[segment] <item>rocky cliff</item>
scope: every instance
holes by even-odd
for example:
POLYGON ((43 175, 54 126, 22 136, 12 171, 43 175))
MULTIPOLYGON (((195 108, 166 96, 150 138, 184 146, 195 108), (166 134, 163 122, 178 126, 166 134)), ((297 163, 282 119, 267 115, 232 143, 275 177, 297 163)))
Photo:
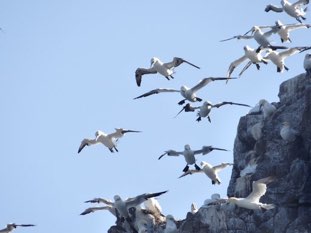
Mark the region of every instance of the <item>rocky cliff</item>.
MULTIPOLYGON (((276 181, 268 185, 267 193, 260 200, 265 203, 273 203, 276 207, 271 210, 250 210, 238 207, 232 204, 224 203, 215 203, 211 205, 203 205, 196 214, 188 213, 186 219, 177 223, 179 233, 204 233, 208 232, 219 233, 227 232, 232 233, 261 232, 270 233, 306 233, 311 232, 311 107, 311 79, 301 74, 281 84, 279 94, 280 101, 272 106, 273 111, 264 114, 263 106, 259 106, 247 115, 241 118, 237 130, 234 148, 234 164, 231 178, 227 193, 229 197, 245 197, 252 191, 252 181, 269 176, 276 176, 276 181), (285 121, 290 126, 292 137, 283 139, 280 133, 285 121)), ((156 226, 154 232, 164 232, 165 223, 156 226)), ((108 232, 115 233, 122 232, 113 227, 108 232)))

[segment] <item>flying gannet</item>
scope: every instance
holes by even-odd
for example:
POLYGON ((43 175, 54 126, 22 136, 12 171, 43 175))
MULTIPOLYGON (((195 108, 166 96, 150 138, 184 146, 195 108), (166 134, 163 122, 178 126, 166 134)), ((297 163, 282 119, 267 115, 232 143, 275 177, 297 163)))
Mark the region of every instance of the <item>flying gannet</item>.
POLYGON ((127 200, 122 200, 120 196, 115 194, 114 198, 114 202, 103 198, 96 198, 92 200, 86 202, 96 203, 97 202, 102 202, 114 208, 115 208, 117 219, 121 219, 121 221, 128 220, 129 220, 129 216, 128 209, 131 207, 136 207, 141 204, 145 201, 150 198, 159 196, 167 192, 168 191, 162 191, 164 192, 151 193, 147 193, 139 195, 135 197, 126 199, 127 200))
POLYGON ((222 42, 227 41, 233 39, 254 39, 259 45, 259 46, 256 50, 256 52, 259 52, 261 49, 266 48, 270 48, 274 50, 279 49, 285 49, 288 47, 282 46, 277 46, 271 45, 271 44, 268 38, 273 34, 276 33, 278 28, 276 27, 270 27, 272 28, 268 31, 264 32, 261 30, 263 27, 257 26, 253 26, 251 30, 252 34, 253 35, 246 35, 248 32, 246 34, 242 35, 234 36, 230 38, 223 40, 219 41, 222 42))
POLYGON ((197 109, 199 109, 198 114, 197 112, 198 117, 196 120, 196 121, 200 122, 202 117, 207 117, 208 121, 211 122, 210 116, 209 115, 213 107, 214 108, 218 108, 225 105, 237 105, 239 106, 252 107, 246 104, 243 104, 225 101, 214 105, 209 101, 204 101, 202 105, 197 107, 194 107, 189 104, 191 103, 187 103, 178 113, 175 117, 179 115, 182 111, 189 112, 193 112, 197 109))
POLYGON ((305 16, 307 8, 303 9, 302 10, 303 5, 307 5, 309 2, 309 0, 299 0, 296 2, 292 4, 287 0, 281 0, 281 7, 280 7, 273 5, 270 4, 266 6, 265 11, 268 12, 271 10, 275 12, 279 13, 284 11, 285 12, 290 16, 294 18, 299 22, 302 23, 301 19, 306 20, 305 16))
POLYGON ((243 62, 248 60, 248 62, 244 68, 242 70, 239 75, 240 77, 244 72, 244 71, 248 69, 248 68, 251 64, 255 64, 258 70, 260 69, 260 65, 257 63, 262 63, 266 64, 269 62, 264 58, 263 58, 261 54, 261 50, 259 51, 257 51, 248 46, 244 46, 243 48, 245 54, 241 57, 231 63, 228 69, 227 76, 227 80, 231 78, 231 75, 235 68, 241 64, 243 62))
POLYGON ((30 224, 21 224, 9 223, 11 224, 7 224, 6 228, 0 230, 0 233, 9 233, 13 232, 14 229, 18 227, 32 227, 36 225, 30 224))
POLYGON ((305 56, 303 65, 305 70, 306 70, 306 75, 307 77, 311 77, 311 54, 306 54, 305 56))
POLYGON ((305 28, 310 28, 311 26, 310 24, 297 24, 285 25, 279 20, 277 20, 276 23, 276 27, 277 27, 276 31, 280 37, 282 43, 287 42, 287 41, 292 42, 291 38, 290 40, 290 35, 289 33, 294 30, 305 28))
POLYGON ((85 146, 88 146, 98 144, 100 143, 107 147, 113 154, 114 151, 118 152, 118 150, 116 147, 117 142, 119 138, 123 137, 124 134, 129 132, 133 132, 137 133, 142 131, 129 130, 121 128, 115 128, 116 131, 110 134, 107 134, 99 130, 96 131, 95 136, 97 138, 93 139, 83 139, 78 150, 78 153, 80 153, 85 146))
POLYGON ((274 181, 274 177, 270 176, 256 181, 253 181, 252 186, 252 192, 245 198, 240 198, 232 197, 228 198, 228 202, 236 204, 238 206, 243 208, 256 210, 257 209, 267 209, 267 210, 271 209, 275 207, 273 204, 266 204, 262 203, 259 201, 262 196, 266 193, 267 188, 267 184, 272 183, 270 182, 274 181))
POLYGON ((151 60, 151 67, 149 68, 137 68, 135 74, 137 86, 141 86, 142 77, 143 75, 148 74, 153 74, 158 73, 162 75, 168 80, 173 79, 174 68, 182 64, 182 63, 186 63, 198 69, 200 69, 201 68, 183 59, 178 57, 174 57, 172 62, 164 63, 154 56, 151 60))
POLYGON ((274 51, 270 49, 268 49, 264 59, 272 61, 272 63, 276 65, 277 67, 277 72, 283 72, 285 68, 286 72, 287 70, 288 72, 289 68, 285 66, 285 59, 288 57, 298 53, 299 52, 307 50, 310 47, 294 47, 292 48, 291 48, 281 52, 274 51))
POLYGON ((105 206, 97 207, 91 207, 84 210, 80 215, 85 215, 96 212, 96 211, 103 210, 107 210, 112 214, 115 216, 116 216, 116 213, 115 208, 109 205, 105 206))
POLYGON ((220 184, 221 182, 221 181, 218 175, 219 172, 228 166, 232 166, 234 164, 230 163, 221 163, 220 165, 214 166, 206 162, 203 161, 199 164, 201 164, 202 168, 201 170, 189 170, 185 172, 178 178, 181 178, 185 176, 190 175, 197 173, 203 173, 207 176, 212 180, 212 184, 220 184))
POLYGON ((168 156, 176 156, 183 155, 187 164, 185 168, 184 167, 183 172, 187 172, 189 168, 189 165, 194 165, 197 171, 201 170, 201 169, 196 163, 195 155, 200 154, 206 155, 207 154, 214 150, 227 151, 229 150, 214 147, 210 146, 203 146, 202 149, 198 150, 193 150, 189 147, 191 146, 187 144, 184 147, 184 151, 178 151, 180 152, 173 150, 168 150, 158 158, 160 160, 163 156, 167 155, 168 156))
POLYGON ((165 88, 160 88, 152 90, 146 93, 134 98, 134 99, 138 99, 140 98, 149 96, 155 94, 171 92, 179 92, 184 98, 184 99, 177 103, 180 105, 184 104, 186 100, 191 101, 189 102, 194 102, 198 101, 198 102, 202 101, 202 99, 196 96, 196 92, 198 91, 213 81, 223 80, 227 80, 227 78, 223 77, 208 77, 210 78, 205 78, 199 81, 199 83, 191 88, 189 88, 186 86, 185 85, 181 86, 180 90, 165 88))

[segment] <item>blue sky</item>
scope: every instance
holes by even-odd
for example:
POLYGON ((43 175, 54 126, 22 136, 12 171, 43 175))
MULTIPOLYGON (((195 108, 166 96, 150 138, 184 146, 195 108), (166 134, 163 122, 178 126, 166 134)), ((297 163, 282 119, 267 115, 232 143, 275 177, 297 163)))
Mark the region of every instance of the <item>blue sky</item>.
MULTIPOLYGON (((178 88, 182 85, 194 86, 201 78, 212 76, 225 76, 230 63, 243 55, 243 45, 258 47, 254 41, 243 40, 220 43, 219 40, 245 32, 254 25, 272 25, 278 19, 285 23, 297 23, 287 15, 263 12, 267 3, 279 4, 279 1, 253 1, 251 6, 247 0, 214 2, 200 1, 185 2, 175 1, 99 1, 94 0, 74 1, 30 1, 2 0, 0 4, 0 58, 1 154, 0 185, 3 191, 0 200, 0 229, 10 222, 38 224, 35 228, 17 230, 21 232, 106 232, 116 219, 108 212, 99 212, 85 216, 78 215, 89 206, 83 201, 96 197, 112 198, 116 193, 125 198, 147 192, 170 191, 159 198, 164 214, 171 214, 183 220, 193 201, 200 205, 216 191, 225 197, 231 174, 231 168, 224 170, 220 175, 223 184, 214 187, 204 174, 177 179, 185 165, 184 158, 165 157, 159 161, 158 156, 168 149, 182 150, 185 144, 190 144, 193 149, 200 149, 204 144, 229 149, 230 152, 213 152, 205 156, 197 156, 198 162, 204 160, 214 165, 233 161, 233 146, 239 118, 248 112, 249 108, 229 106, 214 110, 211 114, 212 124, 205 119, 197 124, 195 114, 182 114, 177 118, 173 118, 180 109, 177 103, 181 98, 176 94, 161 94, 138 100, 132 98, 158 87, 178 88), (144 77, 141 88, 136 86, 134 74, 137 67, 148 67, 153 55, 164 61, 170 61, 174 56, 181 57, 201 67, 200 71, 186 64, 177 68, 174 80, 168 81, 157 74, 144 77), (85 137, 92 138, 97 129, 109 133, 117 127, 144 131, 140 134, 129 134, 120 140, 118 145, 119 153, 111 154, 107 148, 99 145, 85 148, 78 156, 77 151, 81 141, 85 137)), ((212 83, 197 93, 201 98, 215 103, 226 100, 248 104, 254 106, 262 97, 272 102, 278 100, 277 96, 280 83, 305 71, 302 65, 304 53, 287 58, 286 63, 290 70, 281 74, 276 73, 276 68, 273 64, 263 65, 259 72, 253 65, 240 79, 230 81, 227 85, 223 82, 212 83)), ((292 43, 287 46, 299 46, 310 45, 311 29, 292 31, 292 43)), ((274 35, 271 39, 274 44, 280 44, 279 38, 274 35)), ((242 67, 238 67, 232 76, 236 76, 242 67)))

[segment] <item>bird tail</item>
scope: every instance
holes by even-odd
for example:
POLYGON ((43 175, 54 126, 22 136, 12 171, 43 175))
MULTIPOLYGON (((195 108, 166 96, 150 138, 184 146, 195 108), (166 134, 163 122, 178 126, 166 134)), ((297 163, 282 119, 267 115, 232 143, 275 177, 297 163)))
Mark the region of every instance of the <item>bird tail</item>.
POLYGON ((261 208, 268 210, 275 208, 275 205, 273 204, 263 204, 262 203, 261 208))

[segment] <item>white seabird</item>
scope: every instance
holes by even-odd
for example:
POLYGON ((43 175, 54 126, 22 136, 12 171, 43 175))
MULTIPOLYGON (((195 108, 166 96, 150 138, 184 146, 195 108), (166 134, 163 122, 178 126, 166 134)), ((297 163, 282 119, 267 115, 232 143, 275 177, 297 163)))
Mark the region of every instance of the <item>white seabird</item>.
POLYGON ((130 216, 131 222, 132 224, 133 222, 133 226, 138 233, 146 233, 153 232, 153 227, 155 224, 155 220, 153 214, 149 211, 145 209, 143 209, 139 206, 135 206, 137 207, 130 207, 128 210, 130 216))
POLYGON ((299 136, 299 132, 291 127, 290 123, 286 121, 282 123, 282 126, 280 130, 280 135, 284 141, 285 140, 287 142, 291 142, 295 141, 297 136, 299 136))
POLYGON ((243 48, 245 54, 241 57, 231 63, 228 69, 227 74, 227 79, 231 79, 231 75, 235 68, 241 64, 243 62, 247 60, 249 60, 245 67, 242 70, 239 75, 240 77, 244 72, 251 64, 255 64, 258 70, 260 69, 260 65, 257 63, 262 63, 266 64, 269 62, 264 58, 262 57, 261 52, 262 51, 257 52, 257 51, 248 46, 244 46, 243 48))
POLYGON ((1 233, 11 233, 15 228, 20 227, 32 227, 36 225, 30 224, 21 224, 9 223, 11 224, 7 224, 6 228, 0 230, 1 233))
POLYGON ((135 74, 137 86, 141 86, 142 77, 143 75, 148 74, 153 74, 158 73, 162 75, 168 80, 173 79, 174 68, 182 64, 182 63, 186 63, 198 69, 200 69, 201 68, 183 59, 178 57, 174 57, 172 62, 163 63, 159 58, 153 57, 151 60, 151 67, 149 68, 137 68, 135 74))
POLYGON ((152 194, 147 193, 139 195, 135 197, 126 199, 127 200, 122 200, 120 196, 115 194, 114 198, 114 202, 106 199, 100 198, 96 198, 86 202, 92 202, 90 203, 98 202, 102 202, 114 208, 115 208, 117 219, 121 219, 121 221, 128 220, 129 216, 128 209, 131 207, 136 207, 141 204, 145 201, 150 198, 159 196, 167 192, 168 191, 162 191, 164 192, 150 193, 152 194))
POLYGON ((237 103, 225 101, 217 104, 213 104, 209 101, 204 101, 202 105, 197 107, 192 107, 188 102, 175 117, 179 115, 182 111, 189 112, 193 112, 197 109, 199 109, 198 114, 197 112, 198 117, 196 120, 196 121, 200 122, 202 117, 207 117, 209 122, 211 122, 210 116, 209 115, 213 107, 214 108, 218 108, 225 105, 236 105, 240 106, 251 107, 250 105, 237 103))
POLYGON ((290 37, 289 33, 294 30, 305 28, 310 28, 311 26, 310 24, 297 24, 285 25, 279 20, 277 20, 276 23, 277 28, 276 30, 278 34, 280 37, 282 43, 287 42, 287 41, 292 42, 290 38, 290 37))
POLYGON ((144 201, 144 205, 146 210, 150 211, 154 217, 156 222, 159 223, 164 221, 164 217, 165 217, 162 213, 162 209, 158 201, 154 198, 149 198, 148 200, 144 201))
POLYGON ((221 163, 220 165, 214 166, 206 162, 203 161, 199 164, 201 164, 202 168, 201 170, 189 170, 185 172, 179 178, 189 175, 197 173, 203 173, 207 176, 212 180, 212 184, 220 184, 221 182, 221 181, 218 175, 219 172, 228 166, 232 166, 234 164, 230 163, 221 163))
POLYGON ((166 218, 166 225, 164 231, 164 233, 176 233, 178 232, 174 217, 171 215, 167 215, 166 218))
POLYGON ((299 52, 304 51, 308 49, 308 47, 295 47, 291 48, 281 52, 274 51, 270 49, 267 50, 267 54, 265 55, 264 59, 272 61, 277 67, 277 72, 283 72, 285 68, 286 71, 290 70, 288 69, 290 68, 286 67, 284 62, 286 58, 293 55, 298 53, 299 52))
POLYGON ((192 203, 191 206, 191 213, 194 214, 198 212, 198 209, 196 204, 194 203, 192 203))
POLYGON ((275 207, 273 204, 266 204, 262 203, 259 201, 262 196, 266 193, 267 186, 266 185, 275 180, 274 179, 273 177, 267 177, 256 181, 253 181, 252 188, 252 192, 245 198, 240 198, 232 197, 228 198, 228 203, 233 203, 240 207, 246 208, 247 209, 251 209, 255 210, 260 209, 267 209, 267 210, 271 209, 275 207))
POLYGON ((199 81, 199 83, 191 88, 189 88, 186 86, 185 85, 181 86, 180 90, 164 88, 160 88, 152 90, 146 93, 134 98, 134 99, 138 99, 144 97, 150 96, 150 95, 168 92, 178 92, 185 98, 178 103, 180 105, 184 104, 186 100, 190 101, 191 102, 202 101, 202 99, 196 96, 196 92, 208 84, 213 81, 224 80, 228 79, 224 77, 208 77, 210 78, 205 78, 199 81))
POLYGON ((268 100, 262 99, 261 99, 258 104, 259 104, 259 109, 263 114, 264 119, 265 119, 270 116, 276 111, 276 107, 272 104, 267 101, 268 100))
POLYGON ((184 151, 178 151, 180 152, 173 150, 168 150, 158 158, 160 160, 163 156, 167 155, 168 156, 176 156, 183 155, 187 164, 185 168, 184 167, 183 172, 187 172, 189 168, 189 165, 194 165, 196 169, 197 170, 201 170, 201 169, 196 163, 195 155, 200 154, 206 155, 207 154, 214 150, 227 151, 229 150, 214 147, 210 146, 203 146, 202 149, 198 150, 191 150, 190 145, 186 144, 184 147, 184 151))
POLYGON ((227 41, 233 39, 253 39, 259 44, 259 48, 257 48, 256 52, 257 52, 261 51, 259 50, 265 48, 270 48, 274 50, 279 49, 285 49, 288 47, 282 46, 277 46, 271 45, 268 38, 273 34, 277 32, 277 27, 271 27, 271 29, 265 32, 262 31, 260 26, 253 26, 251 30, 252 34, 253 35, 246 35, 248 32, 246 34, 242 35, 235 36, 224 40, 221 40, 221 42, 227 41))
POLYGON ((110 134, 107 134, 99 130, 98 129, 95 133, 95 139, 83 139, 78 150, 78 153, 80 153, 85 146, 88 146, 98 144, 100 143, 107 147, 113 154, 114 150, 118 152, 118 150, 116 147, 117 142, 119 138, 123 137, 124 134, 129 132, 133 132, 137 133, 142 131, 130 130, 129 130, 121 128, 115 128, 116 131, 110 134))
POLYGON ((88 208, 83 211, 80 215, 85 215, 96 212, 96 211, 103 210, 107 210, 112 214, 115 216, 116 216, 116 212, 114 207, 107 205, 108 206, 92 207, 88 208))
POLYGON ((305 56, 303 65, 305 70, 306 70, 306 75, 307 77, 311 77, 311 54, 306 54, 305 56))
POLYGON ((216 193, 212 194, 210 199, 207 199, 205 200, 203 205, 206 206, 217 204, 219 204, 224 203, 224 199, 221 199, 220 194, 216 193))
POLYGON ((280 7, 270 4, 266 6, 265 11, 268 12, 271 10, 275 12, 279 13, 284 11, 285 12, 290 16, 294 18, 299 22, 302 23, 301 19, 306 20, 305 16, 307 8, 303 9, 302 8, 303 6, 308 4, 309 2, 309 0, 299 0, 296 2, 292 4, 287 0, 281 0, 281 7, 280 7))

